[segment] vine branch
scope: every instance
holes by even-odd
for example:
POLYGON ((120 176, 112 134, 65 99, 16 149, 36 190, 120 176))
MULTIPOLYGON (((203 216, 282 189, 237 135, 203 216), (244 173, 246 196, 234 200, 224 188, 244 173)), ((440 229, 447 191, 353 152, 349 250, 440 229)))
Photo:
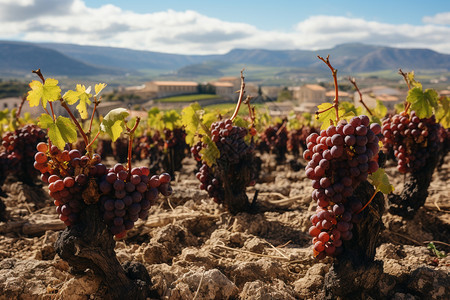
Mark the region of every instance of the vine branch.
MULTIPOLYGON (((411 88, 411 86, 408 78, 408 74, 402 71, 402 69, 399 69, 398 73, 403 77, 407 85, 409 91, 411 88)), ((405 108, 404 113, 408 113, 407 112, 411 105, 406 99, 404 104, 405 108)))
POLYGON ((372 117, 373 115, 373 114, 370 109, 369 109, 365 103, 362 98, 362 94, 359 89, 356 83, 356 79, 354 78, 349 77, 349 80, 354 86, 359 95, 359 101, 365 108, 369 113, 372 117))
POLYGON ((244 69, 242 69, 241 72, 241 86, 239 95, 237 104, 235 108, 235 110, 233 114, 230 119, 233 121, 237 115, 239 111, 239 109, 243 99, 244 93, 245 84, 244 79, 243 73, 244 69))
POLYGON ((127 127, 127 131, 129 135, 128 148, 128 159, 127 163, 128 173, 128 180, 131 176, 131 169, 132 151, 132 146, 134 134, 140 122, 140 117, 136 117, 136 121, 134 125, 131 129, 127 127))
MULTIPOLYGON (((336 123, 338 123, 339 119, 338 107, 339 103, 338 98, 339 97, 338 93, 337 74, 337 69, 333 68, 329 60, 329 54, 325 59, 322 57, 318 55, 317 57, 321 60, 329 67, 332 72, 334 82, 335 92, 335 97, 333 102, 333 106, 335 108, 336 118, 336 123)), ((316 112, 316 116, 317 115, 326 111, 330 109, 326 109, 326 110, 319 112, 321 111, 316 112)))

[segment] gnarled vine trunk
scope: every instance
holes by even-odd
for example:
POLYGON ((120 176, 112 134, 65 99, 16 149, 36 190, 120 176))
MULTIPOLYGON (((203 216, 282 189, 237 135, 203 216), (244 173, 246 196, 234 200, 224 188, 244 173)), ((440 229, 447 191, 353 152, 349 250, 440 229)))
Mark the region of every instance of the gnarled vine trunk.
POLYGON ((404 187, 400 194, 393 194, 388 195, 388 198, 391 203, 389 210, 391 213, 399 215, 409 219, 413 218, 419 208, 423 206, 428 196, 428 188, 431 182, 434 171, 442 154, 442 147, 438 147, 437 149, 430 149, 433 153, 429 156, 424 167, 407 175, 404 187))
POLYGON ((149 287, 151 284, 150 277, 147 271, 143 265, 135 263, 127 263, 122 267, 119 262, 114 251, 115 241, 106 224, 102 222, 97 205, 90 205, 80 213, 80 223, 67 228, 59 234, 58 238, 55 244, 55 250, 61 258, 68 262, 73 273, 81 273, 90 268, 96 274, 102 278, 108 289, 107 297, 111 299, 145 299, 150 292, 149 287))
POLYGON ((229 164, 227 161, 217 160, 218 168, 218 176, 223 183, 224 193, 223 205, 233 214, 241 212, 248 212, 251 208, 254 201, 251 204, 246 193, 246 187, 248 186, 249 182, 256 178, 258 171, 256 161, 253 154, 249 154, 240 159, 239 163, 235 164, 229 164))
MULTIPOLYGON (((385 209, 385 201, 382 193, 378 192, 370 204, 363 210, 364 217, 362 222, 354 226, 353 231, 353 238, 349 241, 344 242, 344 251, 335 261, 332 267, 325 277, 324 290, 327 299, 335 299, 339 297, 347 299, 361 299, 362 296, 361 291, 373 290, 376 296, 376 284, 384 270, 381 262, 375 262, 374 260, 378 238, 383 226, 381 217, 385 209)), ((354 196, 359 197, 363 204, 367 203, 375 191, 372 185, 366 181, 361 183, 355 191, 354 196)))

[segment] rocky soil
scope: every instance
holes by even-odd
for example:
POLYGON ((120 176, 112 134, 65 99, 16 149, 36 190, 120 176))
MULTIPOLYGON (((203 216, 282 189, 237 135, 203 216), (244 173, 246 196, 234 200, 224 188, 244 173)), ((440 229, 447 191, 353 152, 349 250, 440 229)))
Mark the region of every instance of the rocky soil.
MULTIPOLYGON (((205 192, 198 190, 198 183, 194 175, 195 165, 193 159, 185 159, 185 164, 173 183, 174 192, 171 197, 160 199, 159 205, 152 208, 148 219, 137 223, 124 240, 117 242, 115 249, 120 262, 135 261, 144 264, 150 274, 154 299, 324 299, 324 287, 325 276, 334 263, 330 258, 317 262, 312 256, 311 238, 308 234, 309 218, 315 208, 311 201, 312 188, 303 171, 292 171, 289 165, 264 165, 261 180, 248 193, 250 200, 258 189, 257 206, 254 212, 232 215, 211 201, 205 192)), ((75 275, 70 273, 68 264, 55 253, 54 244, 60 230, 64 229, 64 224, 58 220, 53 204, 46 191, 39 186, 31 187, 11 179, 3 185, 1 199, 6 206, 6 222, 0 222, 0 299, 103 299, 107 290, 101 279, 90 271, 75 275)), ((448 299, 450 294, 450 257, 439 258, 427 246, 431 240, 441 253, 450 252, 450 155, 447 155, 443 165, 435 171, 426 203, 411 221, 387 212, 383 217, 384 229, 380 237, 375 259, 382 265, 383 273, 371 292, 361 291, 361 299, 448 299)), ((387 172, 397 190, 401 190, 404 179, 391 164, 387 166, 387 172)), ((354 278, 355 282, 364 278, 354 278)))

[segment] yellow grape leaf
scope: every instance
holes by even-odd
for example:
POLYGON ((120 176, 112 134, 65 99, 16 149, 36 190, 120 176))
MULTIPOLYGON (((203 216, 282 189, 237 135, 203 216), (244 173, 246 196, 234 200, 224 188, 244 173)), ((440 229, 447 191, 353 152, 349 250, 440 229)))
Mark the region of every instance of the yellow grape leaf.
POLYGON ((58 80, 50 78, 46 79, 44 84, 37 80, 33 80, 29 85, 32 90, 28 92, 27 99, 29 103, 30 107, 38 106, 40 103, 40 99, 42 99, 42 104, 44 108, 46 108, 47 102, 51 102, 55 101, 59 99, 61 90, 58 84, 58 80))
POLYGON ((89 93, 91 88, 86 89, 85 85, 77 84, 76 89, 76 91, 70 90, 65 93, 63 97, 64 100, 70 105, 75 104, 79 99, 80 101, 79 103, 76 107, 79 112, 82 119, 86 119, 88 117, 87 110, 87 105, 91 104, 90 97, 92 97, 93 96, 89 93))
POLYGON ((205 161, 209 167, 212 167, 216 162, 216 161, 220 156, 220 152, 216 145, 211 139, 209 136, 204 136, 202 140, 202 142, 207 144, 207 146, 200 151, 201 156, 203 161, 205 161))
POLYGON ((422 84, 418 81, 416 81, 415 76, 415 75, 414 71, 412 71, 407 73, 408 80, 412 88, 414 87, 418 87, 418 88, 422 89, 422 84))
POLYGON ((377 171, 369 175, 368 178, 369 182, 378 190, 385 194, 388 194, 394 191, 394 187, 390 183, 388 176, 386 174, 384 169, 380 168, 377 171))
POLYGON ((95 96, 96 96, 108 85, 105 83, 98 83, 100 84, 96 84, 95 87, 95 96))
POLYGON ((201 121, 201 116, 200 118, 199 111, 201 110, 201 106, 197 103, 193 103, 182 110, 181 114, 182 116, 182 123, 185 127, 186 134, 186 143, 190 145, 191 147, 194 143, 194 139, 197 133, 197 130, 200 125, 201 121))
POLYGON ((438 107, 436 111, 436 118, 439 123, 445 128, 449 128, 450 126, 450 98, 448 97, 441 97, 439 100, 440 105, 438 107))
MULTIPOLYGON (((337 125, 335 124, 336 116, 336 112, 335 108, 329 108, 333 106, 333 104, 329 103, 325 103, 318 105, 318 111, 321 111, 328 110, 324 112, 319 114, 316 113, 316 119, 320 122, 322 122, 321 130, 325 130, 326 129, 332 124, 337 125)), ((338 112, 339 117, 343 116, 345 113, 345 109, 340 108, 339 107, 338 112)))
POLYGON ((384 118, 386 116, 387 112, 387 108, 383 103, 382 101, 378 100, 376 100, 376 106, 374 110, 373 111, 376 117, 378 117, 380 119, 384 118))

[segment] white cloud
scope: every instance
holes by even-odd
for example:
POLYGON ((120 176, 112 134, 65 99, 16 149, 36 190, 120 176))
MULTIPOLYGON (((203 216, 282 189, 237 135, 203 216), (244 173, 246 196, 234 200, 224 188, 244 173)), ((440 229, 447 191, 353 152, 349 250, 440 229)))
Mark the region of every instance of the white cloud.
POLYGON ((244 23, 228 22, 206 16, 194 11, 177 11, 171 10, 145 14, 127 11, 110 4, 95 8, 90 7, 82 0, 0 0, 0 38, 33 41, 57 42, 121 47, 145 50, 187 54, 200 54, 225 53, 234 48, 299 49, 316 49, 332 47, 338 44, 349 42, 357 42, 386 45, 398 47, 414 47, 429 48, 446 53, 450 53, 450 26, 450 12, 423 18, 425 25, 417 26, 406 24, 398 25, 367 21, 360 18, 328 16, 314 16, 300 22, 289 32, 261 30, 252 25, 244 23))
POLYGON ((322 48, 345 42, 357 42, 398 47, 430 48, 443 53, 450 53, 450 40, 446 37, 450 37, 450 27, 430 24, 425 25, 395 24, 391 24, 369 21, 358 18, 352 18, 336 16, 313 16, 297 24, 296 29, 298 36, 304 40, 303 47, 317 48, 322 48))
POLYGON ((442 12, 444 13, 439 13, 433 16, 426 16, 423 18, 423 22, 426 23, 433 24, 446 25, 450 25, 450 12, 442 12))

